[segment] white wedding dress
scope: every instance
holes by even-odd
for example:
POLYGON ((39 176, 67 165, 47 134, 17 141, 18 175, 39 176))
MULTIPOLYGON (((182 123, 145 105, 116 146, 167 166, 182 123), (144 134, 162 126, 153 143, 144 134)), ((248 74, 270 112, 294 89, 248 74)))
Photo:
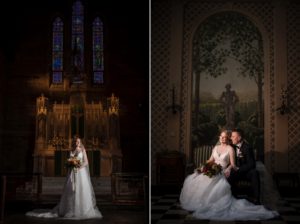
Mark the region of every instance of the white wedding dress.
MULTIPOLYGON (((68 173, 60 201, 56 207, 49 211, 43 210, 34 210, 25 214, 28 216, 40 217, 47 218, 58 218, 77 219, 81 219, 102 218, 102 215, 98 209, 96 205, 96 201, 93 188, 91 183, 88 165, 86 162, 86 165, 80 169, 77 169, 76 173, 72 168, 68 173)), ((83 152, 82 151, 78 153, 77 158, 80 159, 82 164, 85 164, 83 152)), ((74 156, 73 152, 70 152, 70 156, 74 156)))
MULTIPOLYGON (((273 218, 279 215, 278 212, 267 210, 263 205, 255 205, 244 199, 237 199, 232 196, 231 187, 223 173, 219 175, 210 178, 207 176, 196 172, 186 177, 180 196, 181 207, 186 210, 193 211, 192 216, 199 219, 220 220, 260 220, 273 218)), ((213 150, 212 155, 216 163, 220 164, 225 169, 229 163, 229 150, 222 154, 218 154, 217 145, 213 150)))

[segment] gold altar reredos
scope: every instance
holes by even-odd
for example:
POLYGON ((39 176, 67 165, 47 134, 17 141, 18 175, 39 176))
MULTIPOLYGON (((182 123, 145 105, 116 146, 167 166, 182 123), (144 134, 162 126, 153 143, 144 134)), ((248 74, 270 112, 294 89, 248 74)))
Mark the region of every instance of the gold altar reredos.
MULTIPOLYGON (((119 99, 113 95, 102 102, 100 101, 87 103, 85 93, 81 92, 71 93, 69 103, 52 101, 53 103, 46 97, 43 94, 36 99, 36 128, 34 158, 34 172, 41 172, 45 176, 57 176, 55 169, 57 170, 57 164, 63 164, 65 161, 57 161, 58 159, 55 155, 59 152, 66 154, 70 149, 72 137, 78 134, 81 138, 89 155, 98 151, 99 161, 93 161, 98 164, 99 169, 98 176, 110 176, 112 172, 120 172, 122 168, 122 155, 120 147, 119 109, 119 99)), ((59 159, 64 157, 60 156, 59 159)))

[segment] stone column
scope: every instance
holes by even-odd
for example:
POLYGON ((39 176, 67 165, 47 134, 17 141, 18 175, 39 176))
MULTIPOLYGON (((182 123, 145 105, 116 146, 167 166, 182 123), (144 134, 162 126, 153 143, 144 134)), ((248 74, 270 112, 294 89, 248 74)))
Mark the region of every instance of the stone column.
POLYGON ((36 135, 35 139, 34 160, 34 172, 43 172, 44 168, 44 157, 43 152, 45 149, 47 145, 46 138, 46 131, 47 123, 46 125, 47 120, 48 108, 48 98, 44 97, 43 93, 41 96, 37 98, 36 103, 36 135))

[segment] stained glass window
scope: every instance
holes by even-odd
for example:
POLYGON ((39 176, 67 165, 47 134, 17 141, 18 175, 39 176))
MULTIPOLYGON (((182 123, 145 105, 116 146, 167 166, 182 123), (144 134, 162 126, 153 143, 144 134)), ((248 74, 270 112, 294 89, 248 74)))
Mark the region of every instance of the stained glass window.
MULTIPOLYGON (((71 57, 69 61, 71 64, 71 77, 70 79, 71 83, 83 83, 85 76, 84 47, 84 8, 81 2, 78 0, 73 3, 72 9, 71 40, 67 42, 71 42, 71 57)), ((91 77, 94 84, 104 84, 104 59, 103 36, 103 24, 100 18, 96 17, 93 22, 92 26, 92 60, 93 72, 91 77)), ((63 31, 64 25, 61 18, 57 17, 53 23, 52 64, 52 83, 57 84, 63 84, 63 52, 63 38, 64 40, 63 31)))
POLYGON ((94 20, 93 25, 93 80, 94 84, 102 84, 104 81, 104 66, 103 47, 103 24, 99 17, 98 17, 94 20))
POLYGON ((72 18, 72 83, 81 83, 83 82, 84 74, 84 10, 83 6, 80 1, 76 1, 73 5, 72 18))
POLYGON ((53 23, 53 33, 52 52, 52 83, 55 84, 61 84, 63 81, 63 32, 63 23, 62 21, 58 16, 53 23))

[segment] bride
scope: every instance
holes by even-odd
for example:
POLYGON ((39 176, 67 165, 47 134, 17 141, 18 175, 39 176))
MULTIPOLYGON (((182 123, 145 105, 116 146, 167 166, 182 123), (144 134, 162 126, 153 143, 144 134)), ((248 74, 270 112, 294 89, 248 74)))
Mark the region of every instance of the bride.
POLYGON ((102 218, 102 215, 98 209, 96 205, 96 201, 93 188, 91 183, 88 164, 88 160, 87 156, 86 151, 79 137, 76 137, 72 143, 72 150, 70 153, 70 158, 74 158, 80 160, 80 166, 76 168, 69 169, 65 183, 60 201, 57 206, 50 211, 40 210, 34 210, 25 214, 28 216, 40 217, 47 218, 59 218, 57 217, 72 219, 81 219, 102 218))
POLYGON ((231 189, 226 177, 230 172, 231 169, 238 169, 235 165, 235 151, 229 144, 229 132, 225 131, 222 131, 219 138, 220 144, 214 147, 212 154, 208 162, 214 162, 221 165, 223 170, 221 175, 216 175, 211 178, 205 175, 196 172, 186 177, 180 196, 181 207, 189 211, 192 211, 194 217, 199 219, 222 220, 255 220, 270 219, 279 216, 278 212, 269 210, 261 205, 255 205, 244 199, 237 199, 232 196, 231 189))

